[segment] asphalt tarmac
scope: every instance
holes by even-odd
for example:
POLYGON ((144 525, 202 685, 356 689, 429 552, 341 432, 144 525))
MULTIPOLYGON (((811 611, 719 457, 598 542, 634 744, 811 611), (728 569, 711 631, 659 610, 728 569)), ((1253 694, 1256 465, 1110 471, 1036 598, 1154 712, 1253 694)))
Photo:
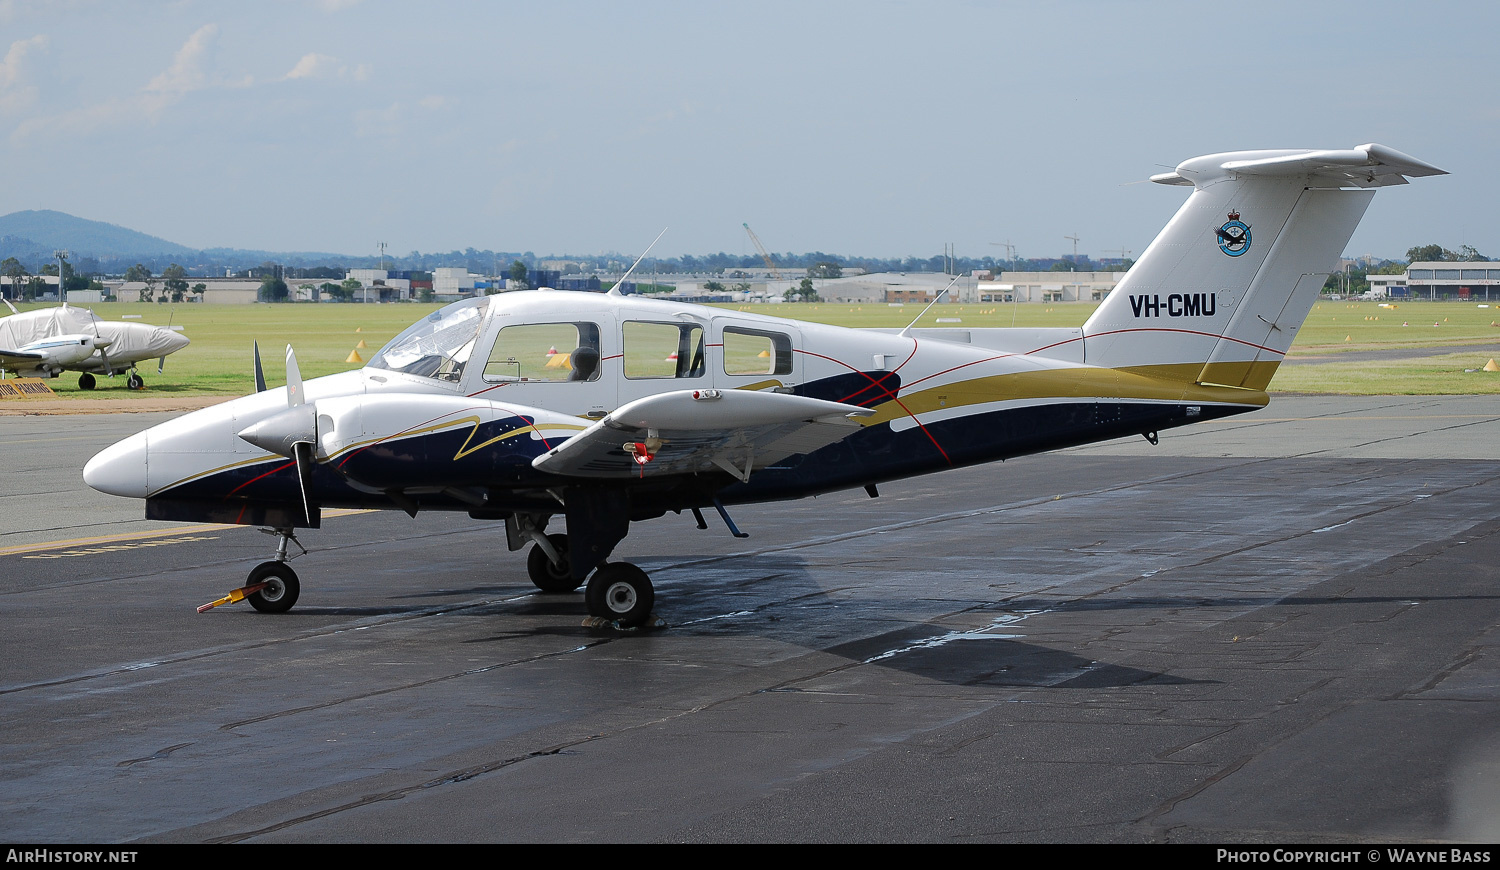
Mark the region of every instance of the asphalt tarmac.
POLYGON ((92 452, 162 416, 0 417, 5 466, 0 498, 0 840, 11 842, 1266 842, 1496 841, 1500 826, 1500 397, 1276 397, 1268 410, 1166 433, 1155 448, 1139 438, 881 485, 879 499, 857 492, 734 511, 748 541, 674 515, 636 526, 616 554, 651 573, 666 630, 629 634, 583 626, 583 596, 538 594, 498 525, 447 514, 348 513, 302 534, 302 598, 291 614, 263 616, 242 603, 196 614, 274 552, 275 540, 252 528, 148 523, 139 503, 90 492, 78 472, 92 452))

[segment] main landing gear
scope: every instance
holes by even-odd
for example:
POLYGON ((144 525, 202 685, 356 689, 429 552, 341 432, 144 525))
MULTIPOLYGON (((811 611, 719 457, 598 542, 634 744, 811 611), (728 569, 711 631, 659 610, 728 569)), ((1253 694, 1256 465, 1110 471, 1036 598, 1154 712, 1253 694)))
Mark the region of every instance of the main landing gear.
MULTIPOLYGON (((143 390, 145 385, 143 378, 132 368, 126 380, 126 387, 131 390, 143 390)), ((85 372, 80 375, 78 382, 79 388, 86 391, 95 389, 97 385, 96 377, 91 373, 85 372)), ((113 378, 113 372, 109 375, 113 378)))
MULTIPOLYGON (((585 590, 585 601, 588 615, 615 623, 624 628, 640 627, 650 619, 654 605, 654 590, 647 574, 637 566, 626 562, 608 562, 599 566, 588 580, 585 590)), ((535 542, 527 557, 528 574, 536 587, 545 593, 570 593, 581 584, 572 574, 567 534, 539 535, 532 537, 535 542)))

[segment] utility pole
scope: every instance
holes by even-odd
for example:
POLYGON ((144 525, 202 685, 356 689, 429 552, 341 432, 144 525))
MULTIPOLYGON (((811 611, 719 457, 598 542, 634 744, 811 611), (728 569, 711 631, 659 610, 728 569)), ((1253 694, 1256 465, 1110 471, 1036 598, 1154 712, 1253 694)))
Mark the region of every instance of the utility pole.
POLYGON ((69 251, 60 249, 54 251, 54 256, 58 261, 59 266, 58 271, 58 297, 60 304, 66 305, 65 277, 65 262, 70 253, 69 251))

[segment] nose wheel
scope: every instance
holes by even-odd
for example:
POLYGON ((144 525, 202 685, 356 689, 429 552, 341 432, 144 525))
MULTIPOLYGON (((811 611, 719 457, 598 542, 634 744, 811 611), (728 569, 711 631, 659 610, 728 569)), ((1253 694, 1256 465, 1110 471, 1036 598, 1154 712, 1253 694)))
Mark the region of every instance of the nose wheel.
POLYGON ((640 627, 650 618, 654 604, 654 590, 646 573, 631 563, 617 562, 601 565, 589 580, 585 595, 587 609, 590 615, 609 620, 627 628, 640 627))
POLYGON ((247 587, 265 584, 260 590, 246 596, 246 600, 258 611, 265 613, 281 613, 289 611, 295 605, 300 593, 300 583, 295 571, 283 562, 270 561, 262 563, 250 572, 247 581, 247 587))

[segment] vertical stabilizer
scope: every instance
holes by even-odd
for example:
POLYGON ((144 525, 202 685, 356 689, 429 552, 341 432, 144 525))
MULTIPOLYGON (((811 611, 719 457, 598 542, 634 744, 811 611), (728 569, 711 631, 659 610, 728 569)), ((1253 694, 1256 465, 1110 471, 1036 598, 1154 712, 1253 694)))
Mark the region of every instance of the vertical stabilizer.
POLYGON ((1158 378, 1265 390, 1374 195, 1370 188, 1407 182, 1405 176, 1445 174, 1442 170, 1376 144, 1343 151, 1261 151, 1218 154, 1192 159, 1152 181, 1195 188, 1190 197, 1085 325, 1085 361, 1091 365, 1132 369, 1158 378))

